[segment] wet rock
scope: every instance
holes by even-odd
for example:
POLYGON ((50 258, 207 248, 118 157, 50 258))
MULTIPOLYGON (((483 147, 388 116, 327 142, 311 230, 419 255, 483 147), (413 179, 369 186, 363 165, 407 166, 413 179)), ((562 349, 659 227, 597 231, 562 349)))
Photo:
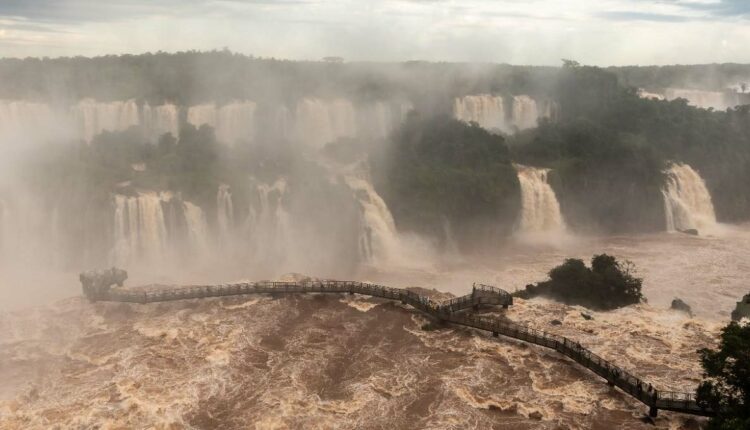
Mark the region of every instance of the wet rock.
POLYGON ((698 236, 699 234, 698 230, 696 229, 686 229, 682 230, 678 230, 679 232, 690 235, 698 236))
POLYGON ((692 317, 693 315, 690 305, 689 305, 682 300, 678 298, 675 298, 671 303, 671 309, 687 313, 689 315, 692 317))
POLYGON ((731 314, 731 319, 734 321, 740 321, 744 318, 745 319, 750 319, 750 294, 746 294, 741 301, 737 302, 735 310, 731 314))
POLYGON ((581 316, 586 320, 593 320, 593 317, 589 314, 582 312, 581 311, 581 316))
POLYGON ((560 320, 555 319, 551 321, 550 320, 550 324, 555 326, 559 326, 563 324, 562 323, 560 320))

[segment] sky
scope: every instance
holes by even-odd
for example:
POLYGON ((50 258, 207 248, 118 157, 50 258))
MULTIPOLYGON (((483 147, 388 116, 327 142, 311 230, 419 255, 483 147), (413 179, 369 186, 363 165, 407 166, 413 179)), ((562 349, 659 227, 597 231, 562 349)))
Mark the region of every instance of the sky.
POLYGON ((339 56, 349 61, 401 61, 410 60, 484 62, 538 65, 560 65, 562 57, 593 65, 691 64, 731 62, 750 63, 750 0, 326 0, 0 0, 0 57, 97 55, 165 51, 228 49, 236 52, 263 57, 314 60, 327 56, 339 56))

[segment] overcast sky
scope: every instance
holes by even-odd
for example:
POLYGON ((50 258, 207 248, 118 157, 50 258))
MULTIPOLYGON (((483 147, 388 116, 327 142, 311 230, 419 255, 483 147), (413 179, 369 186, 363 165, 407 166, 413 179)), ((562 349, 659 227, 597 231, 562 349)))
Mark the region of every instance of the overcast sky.
POLYGON ((0 56, 66 56, 224 48, 256 56, 298 59, 319 59, 325 56, 341 56, 348 60, 398 61, 418 59, 425 60, 497 62, 558 65, 561 58, 571 58, 583 63, 599 65, 741 62, 750 63, 750 0, 328 0, 0 0, 0 56))

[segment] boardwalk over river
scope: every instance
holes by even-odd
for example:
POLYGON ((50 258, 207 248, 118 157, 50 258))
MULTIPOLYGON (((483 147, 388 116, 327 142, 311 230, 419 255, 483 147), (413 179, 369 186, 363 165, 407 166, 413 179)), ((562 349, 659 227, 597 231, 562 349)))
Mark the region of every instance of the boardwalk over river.
POLYGON ((501 335, 552 349, 566 356, 605 379, 611 386, 615 386, 649 407, 649 413, 653 418, 660 409, 695 415, 712 416, 714 411, 701 407, 696 401, 694 393, 685 393, 662 391, 627 371, 600 357, 578 343, 565 337, 548 333, 495 317, 479 316, 462 310, 477 309, 483 305, 501 306, 505 308, 513 304, 512 296, 504 290, 487 285, 475 284, 470 294, 442 302, 437 302, 409 290, 353 281, 321 281, 281 282, 263 281, 259 282, 197 286, 174 287, 152 290, 139 290, 110 287, 114 284, 121 285, 127 275, 124 271, 112 269, 104 272, 88 272, 81 275, 84 293, 91 301, 108 301, 137 303, 141 304, 176 300, 254 294, 294 294, 319 293, 358 294, 399 301, 441 321, 490 332, 496 337, 501 335))

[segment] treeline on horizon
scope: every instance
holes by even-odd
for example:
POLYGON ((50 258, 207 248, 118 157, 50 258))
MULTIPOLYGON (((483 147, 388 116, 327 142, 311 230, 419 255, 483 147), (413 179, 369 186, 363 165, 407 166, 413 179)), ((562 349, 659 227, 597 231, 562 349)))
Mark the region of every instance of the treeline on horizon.
MULTIPOLYGON (((467 94, 489 93, 507 95, 526 94, 542 98, 552 90, 562 68, 546 66, 527 66, 487 63, 463 63, 412 61, 393 63, 322 61, 300 61, 258 57, 235 53, 225 49, 210 51, 162 52, 94 57, 24 58, 0 58, 0 99, 48 100, 69 102, 90 97, 102 101, 135 99, 155 103, 169 102, 184 105, 206 102, 221 102, 239 99, 250 99, 258 102, 295 100, 307 96, 330 97, 346 97, 357 100, 403 97, 428 103, 467 94)), ((707 65, 644 66, 607 67, 607 71, 615 74, 622 85, 649 88, 681 87, 720 91, 731 85, 750 81, 750 64, 711 64, 707 65)))
MULTIPOLYGON (((329 143, 325 153, 344 160, 368 159, 376 188, 388 204, 399 227, 443 239, 447 223, 464 242, 494 242, 513 233, 520 209, 520 188, 513 163, 551 168, 550 180, 568 225, 575 231, 602 232, 658 231, 665 228, 663 195, 664 173, 670 162, 684 162, 697 169, 706 180, 720 221, 737 222, 750 219, 750 110, 746 105, 724 112, 690 107, 685 100, 665 101, 640 99, 635 88, 623 85, 621 78, 610 70, 568 63, 563 68, 528 68, 489 64, 469 70, 466 65, 421 63, 389 64, 338 64, 259 60, 226 52, 110 56, 99 59, 0 60, 0 77, 19 76, 27 63, 50 61, 51 69, 39 68, 36 75, 24 76, 16 91, 28 93, 24 85, 33 85, 40 94, 53 86, 66 87, 69 78, 80 80, 69 88, 79 96, 93 96, 94 87, 104 91, 117 76, 130 76, 112 87, 108 95, 118 99, 136 87, 143 97, 239 96, 256 89, 270 97, 285 89, 289 98, 315 91, 351 92, 365 98, 410 92, 414 98, 437 82, 451 82, 451 90, 437 86, 408 116, 404 124, 384 142, 347 139, 329 143), (450 92, 534 93, 544 87, 544 94, 559 104, 557 119, 540 121, 539 127, 508 136, 491 133, 475 124, 466 124, 451 118, 449 107, 434 108, 436 98, 445 103, 450 92), (180 82, 187 74, 168 82, 165 77, 188 63, 212 70, 227 69, 217 76, 204 75, 201 82, 180 82), (254 70, 264 77, 275 75, 270 82, 248 78, 237 82, 240 71, 254 70), (45 80, 56 66, 68 70, 54 83, 45 80), (340 78, 340 88, 332 86, 340 78)), ((219 184, 229 184, 239 202, 251 176, 269 183, 282 176, 293 177, 304 171, 297 183, 310 183, 309 177, 326 175, 310 164, 305 145, 260 132, 253 141, 229 146, 218 144, 211 128, 186 126, 177 138, 166 135, 154 145, 135 130, 99 135, 93 143, 61 147, 43 154, 44 169, 33 169, 33 180, 40 190, 60 199, 76 187, 87 192, 77 193, 71 219, 96 196, 97 207, 104 207, 116 184, 130 182, 134 188, 173 190, 202 206, 211 220, 219 184), (131 167, 140 162, 148 167, 142 172, 131 167)), ((1 91, 10 91, 6 80, 1 91)))

